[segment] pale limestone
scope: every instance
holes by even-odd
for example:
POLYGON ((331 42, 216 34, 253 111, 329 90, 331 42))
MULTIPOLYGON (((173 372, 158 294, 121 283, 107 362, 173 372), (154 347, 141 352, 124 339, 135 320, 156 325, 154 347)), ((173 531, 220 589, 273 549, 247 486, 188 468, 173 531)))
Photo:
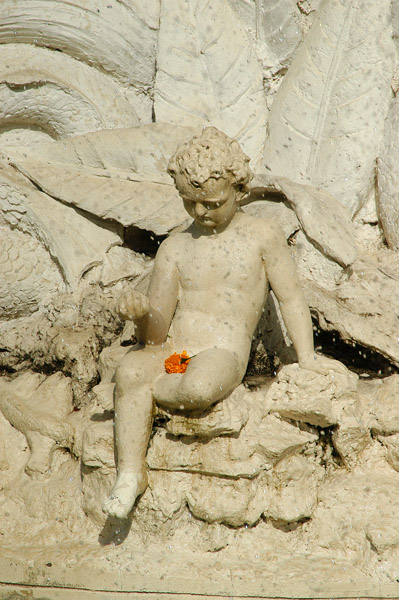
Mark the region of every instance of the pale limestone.
POLYGON ((354 214, 362 205, 374 185, 373 169, 383 131, 384 118, 391 95, 390 82, 394 67, 395 53, 391 32, 390 2, 386 0, 376 3, 371 0, 363 0, 354 6, 340 0, 322 2, 312 26, 289 68, 275 98, 269 118, 270 133, 265 146, 264 161, 273 174, 285 176, 288 172, 294 181, 311 184, 327 190, 354 214), (357 83, 352 85, 345 80, 349 75, 357 83), (367 44, 367 60, 363 54, 363 44, 367 44))
POLYGON ((161 8, 161 18, 158 45, 157 70, 154 93, 154 112, 157 120, 181 125, 200 126, 214 125, 230 136, 237 138, 244 151, 249 155, 255 165, 260 163, 266 136, 267 111, 262 82, 262 72, 253 48, 240 22, 226 0, 214 0, 212 5, 198 5, 195 1, 163 0, 161 8), (221 16, 220 20, 214 20, 215 11, 221 16))
POLYGON ((318 485, 324 474, 321 467, 317 467, 304 457, 298 456, 294 456, 286 459, 279 463, 275 468, 273 472, 273 487, 269 508, 265 511, 265 515, 277 521, 281 521, 290 523, 310 518, 315 510, 317 502, 317 495, 318 485))
POLYGON ((386 453, 387 451, 386 457, 388 462, 392 467, 395 471, 399 471, 399 433, 394 433, 396 434, 385 436, 380 436, 379 439, 386 448, 386 453))
POLYGON ((60 273, 42 244, 34 237, 26 235, 19 231, 8 227, 0 227, 1 244, 0 255, 1 282, 0 293, 0 318, 8 320, 29 315, 35 312, 39 306, 47 303, 57 294, 64 291, 65 286, 60 273))
POLYGON ((399 406, 398 401, 399 379, 399 375, 394 375, 385 379, 375 395, 373 404, 371 408, 371 421, 369 425, 372 431, 378 434, 389 435, 399 433, 399 406))
POLYGON ((396 331, 399 311, 398 294, 398 273, 396 265, 391 269, 387 269, 376 262, 379 258, 378 253, 376 257, 365 257, 356 261, 353 265, 349 276, 344 276, 333 292, 325 289, 309 279, 305 280, 304 290, 307 301, 324 328, 330 331, 337 331, 343 340, 355 346, 359 344, 359 351, 367 359, 369 350, 374 351, 389 359, 395 365, 399 365, 399 346, 396 334, 391 333, 396 331))
POLYGON ((187 502, 192 513, 199 518, 211 523, 219 522, 234 527, 239 527, 245 524, 254 525, 269 504, 268 492, 265 488, 268 480, 267 476, 260 477, 260 481, 253 481, 245 479, 231 480, 219 478, 213 478, 212 482, 198 474, 192 478, 191 486, 187 493, 187 502))
MULTIPOLYGON (((152 86, 155 76, 156 42, 159 14, 159 1, 152 0, 143 7, 140 2, 133 1, 128 4, 111 1, 105 6, 97 2, 93 3, 92 10, 87 10, 84 4, 71 4, 58 0, 53 0, 48 12, 44 11, 41 1, 31 2, 28 7, 23 3, 5 1, 1 7, 1 18, 3 25, 0 38, 3 45, 22 41, 30 46, 39 46, 63 50, 62 54, 72 56, 77 63, 81 62, 90 66, 94 76, 99 71, 104 71, 110 75, 113 82, 119 84, 134 106, 139 106, 148 123, 151 119, 151 103, 145 100, 145 89, 152 86), (108 40, 109 46, 103 43, 104 38, 108 40), (133 54, 136 60, 130 60, 133 54), (112 51, 107 50, 112 47, 112 51)), ((11 65, 18 56, 17 50, 13 55, 11 65)), ((72 70, 79 70, 79 65, 72 70)), ((90 100, 94 100, 92 93, 90 100)))
POLYGON ((35 377, 25 377, 26 385, 25 389, 18 385, 13 385, 13 381, 7 382, 1 381, 0 410, 13 426, 25 435, 31 451, 29 459, 25 466, 25 471, 32 475, 48 474, 51 468, 53 454, 57 444, 67 445, 72 436, 72 429, 64 420, 72 408, 72 392, 70 380, 61 373, 56 373, 35 386, 35 377))
POLYGON ((249 3, 244 0, 228 0, 238 14, 252 41, 262 62, 265 71, 273 65, 273 71, 277 71, 280 66, 289 64, 302 38, 299 9, 294 0, 286 0, 269 2, 262 0, 256 7, 255 3, 249 3))
POLYGON ((354 415, 343 419, 335 430, 332 435, 332 441, 335 449, 338 453, 347 467, 352 467, 359 462, 362 452, 373 443, 370 433, 360 419, 358 415, 354 415))
POLYGON ((283 176, 274 176, 258 174, 252 182, 252 194, 259 196, 263 193, 268 192, 281 194, 295 212, 303 232, 322 254, 335 261, 344 268, 354 263, 357 252, 354 231, 350 218, 350 212, 340 203, 340 199, 321 189, 295 182, 283 176))
POLYGON ((390 248, 398 250, 399 246, 398 233, 398 202, 397 189, 398 176, 397 165, 394 159, 395 154, 399 141, 399 99, 395 96, 391 101, 384 128, 383 140, 377 164, 378 191, 379 195, 378 210, 378 215, 380 219, 384 233, 385 238, 390 248))
MULTIPOLYGON (((146 295, 151 271, 123 245, 127 226, 139 227, 148 236, 171 234, 189 222, 165 169, 171 153, 196 132, 187 126, 153 123, 154 91, 174 98, 180 84, 207 64, 225 70, 234 54, 251 57, 244 77, 220 77, 206 93, 215 103, 204 119, 237 134, 251 154, 267 136, 264 125, 269 118, 270 138, 263 162, 284 177, 257 175, 244 212, 259 219, 277 219, 290 241, 308 301, 321 326, 359 347, 364 368, 374 369, 379 354, 398 366, 397 320, 398 272, 397 252, 386 250, 377 219, 377 202, 386 240, 395 249, 395 168, 396 102, 392 100, 391 24, 397 34, 398 12, 394 2, 391 16, 388 2, 348 4, 335 0, 320 3, 316 0, 229 1, 238 16, 229 11, 212 13, 211 30, 205 30, 208 17, 189 24, 193 38, 210 40, 214 31, 222 31, 214 46, 200 46, 180 64, 163 54, 182 34, 181 24, 167 36, 172 15, 166 2, 51 2, 7 0, 1 4, 1 138, 8 157, 1 166, 0 221, 2 240, 11 240, 0 268, 2 281, 10 281, 0 300, 7 320, 0 325, 2 378, 0 402, 20 431, 0 414, 0 511, 2 559, 0 580, 66 585, 65 594, 93 594, 71 589, 79 585, 113 594, 136 590, 232 595, 346 595, 397 595, 397 569, 398 455, 395 378, 360 381, 356 392, 326 401, 324 378, 297 390, 283 419, 269 414, 268 383, 260 376, 236 413, 229 410, 214 429, 230 447, 221 463, 222 472, 257 444, 243 477, 217 475, 218 454, 206 457, 215 474, 148 469, 149 486, 126 521, 107 518, 100 508, 114 481, 112 409, 115 367, 135 342, 135 325, 130 321, 121 334, 121 322, 114 316, 117 292, 126 281, 146 295), (174 70, 175 83, 168 88, 155 68, 157 63, 174 70), (286 146, 280 130, 288 125, 282 116, 306 134, 300 140, 292 129, 286 146), (60 368, 68 375, 67 393, 60 375, 31 374, 30 367, 49 374, 60 368), (350 219, 339 203, 356 212, 356 249, 350 219), (320 431, 307 424, 316 418, 332 425, 320 431), (375 160, 379 154, 378 193, 374 184, 375 160), (310 59, 321 68, 308 80, 310 59), (233 98, 227 117, 225 88, 233 98), (310 174, 311 187, 298 184, 310 174), (297 101, 299 88, 306 93, 305 101, 297 101), (46 400, 40 413, 39 389, 46 400), (324 186, 335 198, 315 188, 324 186), (303 36, 302 50, 295 47, 303 36)), ((270 298, 255 343, 268 352, 271 375, 280 362, 296 360, 286 329, 276 335, 278 307, 270 298)), ((177 112, 194 98, 193 110, 197 119, 200 93, 189 87, 168 111, 174 124, 177 112)), ((168 423, 176 432, 191 424, 179 416, 168 423)), ((169 439, 170 455, 185 440, 169 439)), ((203 79, 214 80, 214 72, 202 72, 203 79)), ((192 446, 205 443, 190 437, 192 446)))
POLYGON ((338 422, 337 412, 334 408, 334 401, 344 396, 353 396, 357 390, 357 377, 352 374, 344 375, 331 371, 325 376, 299 369, 298 365, 287 365, 282 368, 277 377, 277 381, 269 388, 267 396, 270 403, 270 410, 288 418, 323 427, 328 427, 338 422))
POLYGON ((100 228, 90 220, 85 218, 72 208, 60 203, 54 204, 54 200, 45 194, 39 191, 28 181, 8 165, 0 162, 0 181, 5 184, 7 192, 0 200, 2 215, 8 225, 33 236, 45 247, 54 260, 65 282, 70 288, 75 289, 83 275, 88 269, 97 264, 101 263, 105 253, 111 246, 121 243, 121 239, 116 230, 112 225, 108 228, 100 228))
POLYGON ((240 385, 226 399, 219 403, 206 414, 199 414, 193 417, 180 415, 171 415, 166 425, 166 430, 171 434, 175 436, 183 436, 205 438, 211 438, 226 435, 238 434, 248 421, 249 415, 251 408, 250 394, 246 392, 244 386, 240 385), (247 396, 249 401, 245 401, 247 396))
POLYGON ((93 467, 115 467, 113 436, 113 422, 109 420, 107 421, 101 421, 97 423, 91 423, 84 431, 82 443, 82 461, 86 466, 93 467))
POLYGON ((133 280, 143 273, 149 263, 143 257, 143 256, 128 249, 120 246, 113 246, 107 253, 104 258, 101 274, 100 284, 104 286, 110 286, 115 284, 118 282, 128 280, 133 280))
POLYGON ((234 477, 244 477, 251 478, 256 476, 264 469, 268 469, 286 456, 298 452, 311 442, 317 440, 317 435, 299 430, 298 428, 271 415, 267 415, 260 421, 255 405, 255 399, 251 399, 249 394, 247 408, 252 412, 248 425, 243 428, 239 436, 229 436, 212 439, 206 443, 188 438, 174 439, 161 430, 153 438, 148 453, 148 463, 151 468, 167 470, 181 470, 200 473, 234 477), (219 459, 215 463, 215 455, 219 459))
POLYGON ((18 119, 26 128, 30 125, 39 124, 50 140, 101 129, 138 126, 139 122, 133 105, 125 96, 122 89, 111 78, 83 63, 75 60, 64 53, 56 53, 46 48, 11 43, 1 45, 0 52, 0 95, 2 102, 0 113, 0 120, 18 119))

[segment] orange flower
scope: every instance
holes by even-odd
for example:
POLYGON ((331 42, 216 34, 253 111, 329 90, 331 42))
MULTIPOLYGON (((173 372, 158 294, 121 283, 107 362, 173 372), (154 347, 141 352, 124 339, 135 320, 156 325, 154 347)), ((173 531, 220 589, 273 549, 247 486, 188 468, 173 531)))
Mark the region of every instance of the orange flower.
POLYGON ((191 359, 185 350, 181 354, 175 353, 173 354, 165 360, 165 369, 167 373, 183 373, 187 370, 187 366, 191 359))

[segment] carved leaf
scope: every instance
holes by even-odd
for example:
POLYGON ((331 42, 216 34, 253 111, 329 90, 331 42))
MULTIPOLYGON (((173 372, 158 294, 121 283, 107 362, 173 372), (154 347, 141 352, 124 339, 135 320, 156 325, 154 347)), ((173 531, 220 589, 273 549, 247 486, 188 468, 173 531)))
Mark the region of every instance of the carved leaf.
MULTIPOLYGON (((59 268, 66 282, 72 289, 76 288, 82 275, 91 267, 102 262, 105 254, 109 248, 123 242, 113 227, 101 227, 72 208, 61 203, 55 203, 54 199, 36 189, 24 178, 7 165, 0 164, 0 186, 7 193, 3 195, 0 189, 0 219, 11 226, 38 239, 48 251, 55 263, 59 268)), ((36 282, 30 283, 31 291, 36 286, 40 285, 44 275, 43 271, 35 274, 36 282)), ((30 261, 29 253, 25 253, 25 260, 30 261)))
POLYGON ((390 80, 392 72, 393 46, 389 22, 390 0, 329 0, 325 0, 305 40, 291 65, 274 101, 269 120, 270 134, 265 146, 264 162, 274 174, 287 175, 292 179, 326 189, 347 207, 353 216, 374 185, 374 166, 390 94, 390 80))
POLYGON ((344 267, 348 266, 355 261, 357 253, 353 228, 348 211, 333 197, 328 193, 310 186, 296 183, 284 177, 274 177, 259 175, 252 180, 252 197, 262 197, 264 192, 281 193, 295 212, 302 229, 310 241, 325 255, 344 267))
POLYGON ((264 62, 268 61, 268 66, 286 65, 289 61, 301 40, 302 34, 299 18, 299 11, 295 0, 229 0, 230 4, 240 17, 242 22, 257 48, 258 53, 264 62))
POLYGON ((184 125, 199 126, 211 124, 238 140, 255 165, 261 156, 265 137, 267 112, 262 81, 262 71, 248 38, 238 18, 226 0, 162 0, 154 104, 156 120, 184 125))
POLYGON ((197 133, 194 128, 173 126, 165 123, 155 123, 135 128, 95 132, 56 142, 38 144, 30 150, 26 148, 8 148, 9 160, 17 169, 48 195, 64 204, 76 207, 102 219, 115 221, 125 226, 133 225, 160 235, 165 234, 188 219, 180 198, 166 170, 169 159, 179 145, 197 133))

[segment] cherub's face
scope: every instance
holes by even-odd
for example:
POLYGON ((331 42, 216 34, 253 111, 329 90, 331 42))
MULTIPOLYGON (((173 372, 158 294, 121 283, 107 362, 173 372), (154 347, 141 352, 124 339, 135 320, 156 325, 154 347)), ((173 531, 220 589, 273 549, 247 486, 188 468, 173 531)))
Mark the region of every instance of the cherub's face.
POLYGON ((229 178, 210 179, 198 187, 192 186, 184 176, 177 180, 176 185, 187 212, 201 228, 217 230, 230 222, 237 211, 239 199, 238 195, 229 178))

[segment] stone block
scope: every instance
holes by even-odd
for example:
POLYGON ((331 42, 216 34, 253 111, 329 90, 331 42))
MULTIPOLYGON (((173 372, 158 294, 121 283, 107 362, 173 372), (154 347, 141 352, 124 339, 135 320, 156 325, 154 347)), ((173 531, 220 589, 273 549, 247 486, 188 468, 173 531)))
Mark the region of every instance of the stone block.
POLYGON ((271 482, 272 486, 270 504, 264 515, 276 521, 282 521, 287 523, 300 521, 311 517, 316 507, 317 501, 317 492, 319 484, 323 474, 323 469, 318 467, 307 458, 303 456, 292 456, 280 462, 275 468, 271 476, 271 482))
POLYGON ((330 371, 328 375, 321 375, 301 368, 296 364, 284 366, 279 373, 277 380, 269 389, 266 400, 271 403, 271 411, 288 418, 321 427, 328 427, 338 422, 333 402, 345 396, 353 396, 357 389, 357 376, 352 374, 343 375, 330 371))
POLYGON ((114 429, 112 420, 107 420, 92 423, 86 428, 83 435, 82 454, 82 461, 86 466, 95 467, 106 467, 110 468, 115 466, 114 449, 114 429))
POLYGON ((239 433, 248 420, 250 407, 251 393, 247 391, 243 385, 240 385, 224 400, 212 407, 204 413, 203 412, 197 415, 172 415, 166 426, 166 430, 171 434, 175 436, 181 436, 207 438, 211 438, 223 435, 230 435, 239 433))
POLYGON ((399 375, 395 374, 383 380, 383 383, 377 390, 374 402, 370 408, 370 428, 375 433, 385 435, 391 435, 399 432, 399 375))

